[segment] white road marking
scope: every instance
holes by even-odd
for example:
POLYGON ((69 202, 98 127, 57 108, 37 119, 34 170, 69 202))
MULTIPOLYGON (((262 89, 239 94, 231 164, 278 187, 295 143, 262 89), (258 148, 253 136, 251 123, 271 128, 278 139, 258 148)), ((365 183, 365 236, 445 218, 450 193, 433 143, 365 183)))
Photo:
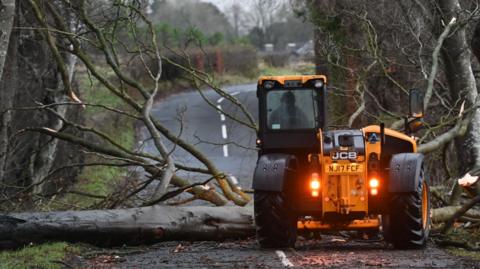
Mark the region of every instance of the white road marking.
POLYGON ((217 102, 217 103, 221 103, 224 99, 224 97, 222 97, 218 99, 217 102))
POLYGON ((288 259, 286 255, 283 251, 279 250, 276 250, 275 252, 276 254, 280 259, 284 267, 292 267, 294 266, 288 259))
POLYGON ((240 92, 238 91, 231 93, 232 96, 238 95, 240 92))
POLYGON ((228 157, 228 145, 223 145, 223 151, 224 157, 228 157))
POLYGON ((236 177, 232 176, 230 176, 231 179, 234 184, 237 185, 238 183, 238 181, 236 177))
POLYGON ((222 124, 222 128, 221 126, 222 132, 222 137, 223 139, 227 139, 227 129, 225 124, 222 124))
MULTIPOLYGON (((225 124, 222 124, 221 128, 222 136, 223 139, 227 139, 227 129, 225 124)), ((218 105, 216 106, 220 113, 220 118, 223 123, 225 120, 225 115, 219 111, 223 110, 222 109, 221 105, 218 105)), ((223 153, 224 157, 228 157, 228 145, 224 144, 226 145, 223 145, 223 153)), ((216 102, 219 102, 219 104, 222 100, 223 102, 223 98, 221 98, 216 102)))

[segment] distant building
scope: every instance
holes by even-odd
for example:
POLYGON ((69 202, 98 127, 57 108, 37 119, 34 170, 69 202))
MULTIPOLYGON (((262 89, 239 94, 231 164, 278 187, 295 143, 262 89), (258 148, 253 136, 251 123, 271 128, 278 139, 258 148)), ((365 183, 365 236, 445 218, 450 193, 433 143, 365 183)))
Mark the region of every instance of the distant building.
POLYGON ((295 49, 295 54, 301 57, 309 58, 310 57, 314 57, 314 45, 313 40, 309 40, 309 41, 296 50, 295 49))
POLYGON ((291 52, 295 52, 295 51, 297 48, 297 44, 295 43, 287 43, 286 47, 286 51, 291 52))
POLYGON ((264 46, 264 51, 267 52, 273 52, 274 50, 274 44, 270 43, 265 43, 264 46))

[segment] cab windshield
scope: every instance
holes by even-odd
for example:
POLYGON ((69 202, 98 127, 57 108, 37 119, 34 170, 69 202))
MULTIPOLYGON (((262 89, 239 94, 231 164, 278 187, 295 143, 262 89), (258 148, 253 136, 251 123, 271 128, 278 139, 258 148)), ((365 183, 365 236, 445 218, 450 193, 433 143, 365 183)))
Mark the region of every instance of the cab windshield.
POLYGON ((267 123, 268 129, 275 130, 313 129, 318 127, 318 121, 317 117, 318 113, 318 91, 313 89, 303 88, 297 88, 295 89, 287 90, 283 89, 279 90, 272 90, 268 91, 266 96, 267 114, 267 123))

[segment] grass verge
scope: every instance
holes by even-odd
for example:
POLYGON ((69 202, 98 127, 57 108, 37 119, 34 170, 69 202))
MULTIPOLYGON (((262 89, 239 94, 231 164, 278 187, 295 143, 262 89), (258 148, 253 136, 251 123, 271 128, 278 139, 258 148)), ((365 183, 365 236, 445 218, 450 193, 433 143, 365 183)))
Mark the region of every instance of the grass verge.
MULTIPOLYGON (((131 118, 97 107, 87 106, 84 111, 85 115, 85 126, 92 127, 102 132, 114 140, 115 142, 128 149, 133 149, 135 145, 135 121, 131 118)), ((91 194, 99 196, 108 196, 127 176, 129 169, 109 166, 85 166, 74 185, 71 189, 77 191, 91 194)), ((133 114, 132 109, 118 97, 113 94, 96 79, 88 77, 86 72, 78 72, 77 76, 77 80, 82 91, 82 98, 85 103, 104 105, 113 108, 131 112, 133 114)), ((92 208, 99 199, 75 194, 67 194, 53 203, 52 208, 58 210, 92 208)), ((94 154, 86 154, 85 163, 102 162, 108 162, 94 154)), ((107 144, 107 142, 91 134, 87 139, 103 144, 107 144)))
POLYGON ((4 251, 0 252, 0 269, 17 269, 25 268, 48 269, 55 269, 64 268, 64 260, 70 255, 80 253, 80 248, 63 242, 58 243, 49 243, 38 245, 27 246, 20 250, 14 251, 4 251))

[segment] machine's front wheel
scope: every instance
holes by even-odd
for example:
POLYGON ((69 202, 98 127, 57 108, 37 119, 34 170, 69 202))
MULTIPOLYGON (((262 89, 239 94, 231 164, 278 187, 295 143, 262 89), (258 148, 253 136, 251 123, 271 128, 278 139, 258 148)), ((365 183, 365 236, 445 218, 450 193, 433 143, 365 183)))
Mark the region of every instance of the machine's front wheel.
POLYGON ((428 186, 427 182, 423 178, 423 172, 422 170, 420 177, 419 183, 415 192, 407 193, 398 193, 392 194, 391 206, 390 207, 391 213, 383 219, 383 223, 386 240, 392 243, 395 248, 404 249, 421 248, 425 247, 428 237, 430 229, 430 200, 428 186))
POLYGON ((294 247, 297 235, 296 218, 292 213, 287 204, 284 195, 280 192, 255 191, 254 196, 254 213, 256 225, 256 229, 257 241, 262 248, 275 248, 294 247))

